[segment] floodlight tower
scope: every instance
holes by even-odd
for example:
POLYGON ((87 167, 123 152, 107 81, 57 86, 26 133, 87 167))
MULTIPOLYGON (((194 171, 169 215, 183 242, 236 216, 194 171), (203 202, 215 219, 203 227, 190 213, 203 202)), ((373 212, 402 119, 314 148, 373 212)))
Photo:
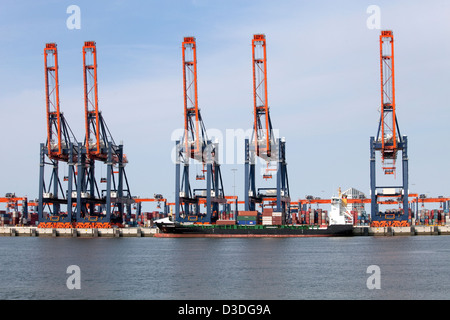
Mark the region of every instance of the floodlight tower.
POLYGON ((290 201, 286 156, 286 145, 284 139, 275 138, 270 117, 268 99, 267 74, 266 37, 262 34, 255 34, 252 40, 253 84, 254 120, 251 142, 246 138, 245 145, 245 210, 256 211, 256 203, 262 203, 264 200, 275 199, 276 203, 276 210, 288 214, 290 201), (263 174, 263 178, 268 179, 272 178, 269 167, 270 161, 276 161, 277 165, 275 170, 277 178, 276 184, 276 188, 256 188, 255 162, 257 157, 263 160, 267 165, 266 172, 263 174))
POLYGON ((175 212, 177 221, 182 222, 205 222, 209 223, 214 222, 217 218, 220 210, 219 205, 226 205, 227 201, 224 196, 223 186, 219 162, 218 161, 218 144, 208 139, 198 104, 196 40, 194 37, 185 37, 182 43, 183 75, 184 107, 184 134, 182 140, 176 142, 175 212), (192 184, 189 170, 191 162, 197 161, 202 167, 201 174, 197 174, 196 179, 205 182, 206 186, 200 189, 192 189, 192 184), (202 203, 206 208, 206 212, 202 213, 200 209, 202 203), (183 167, 182 176, 181 175, 181 166, 183 167))
POLYGON ((394 41, 393 32, 389 30, 382 31, 379 39, 380 45, 381 98, 381 115, 376 139, 373 137, 370 138, 370 176, 371 198, 371 213, 372 221, 377 221, 384 220, 404 222, 408 220, 409 209, 408 204, 408 166, 407 143, 407 136, 401 136, 397 120, 396 110, 395 87, 394 48, 394 41), (395 177, 397 166, 396 162, 399 150, 402 154, 402 184, 399 186, 376 186, 376 168, 375 153, 380 151, 382 168, 385 175, 390 175, 395 177), (386 214, 379 212, 379 197, 402 199, 403 211, 386 214))

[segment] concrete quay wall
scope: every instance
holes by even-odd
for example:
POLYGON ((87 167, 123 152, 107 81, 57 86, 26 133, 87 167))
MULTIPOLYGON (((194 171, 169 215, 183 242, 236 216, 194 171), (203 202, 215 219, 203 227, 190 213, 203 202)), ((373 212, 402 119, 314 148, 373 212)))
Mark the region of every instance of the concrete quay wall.
MULTIPOLYGON (((114 228, 91 228, 84 229, 80 228, 51 228, 21 227, 9 226, 7 227, 0 227, 0 236, 36 236, 59 237, 152 237, 158 232, 156 228, 140 227, 114 228)), ((376 227, 360 226, 354 227, 353 236, 408 236, 431 235, 450 235, 450 225, 442 226, 422 226, 400 227, 376 227)))
POLYGON ((48 228, 26 227, 12 227, 0 227, 0 236, 38 236, 61 237, 152 237, 157 232, 156 228, 143 228, 139 227, 119 228, 91 228, 82 229, 74 228, 48 228))
POLYGON ((429 226, 415 225, 417 226, 405 227, 369 227, 365 226, 361 227, 355 227, 353 233, 356 236, 405 236, 428 235, 450 235, 450 225, 436 226, 429 226))

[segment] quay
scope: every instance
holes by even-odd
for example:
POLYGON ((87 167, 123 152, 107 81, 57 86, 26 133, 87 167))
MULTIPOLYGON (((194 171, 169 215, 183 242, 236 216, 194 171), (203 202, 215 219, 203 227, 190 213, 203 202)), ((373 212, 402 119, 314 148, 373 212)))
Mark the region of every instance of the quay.
POLYGON ((8 227, 0 227, 0 236, 35 236, 58 237, 135 237, 152 237, 157 232, 157 228, 143 227, 110 228, 49 228, 27 227, 17 227, 12 226, 8 227))
POLYGON ((450 235, 450 225, 435 225, 437 226, 429 225, 414 225, 416 226, 404 227, 377 227, 359 226, 355 226, 353 230, 353 235, 356 236, 406 236, 429 235, 450 235))
MULTIPOLYGON (((29 236, 34 237, 38 236, 49 237, 108 237, 112 238, 117 237, 152 237, 158 232, 158 228, 142 227, 110 228, 47 228, 29 227, 5 226, 0 228, 0 236, 29 236)), ((409 236, 432 235, 450 235, 450 225, 433 226, 418 225, 407 227, 382 227, 354 226, 353 233, 354 236, 409 236)))

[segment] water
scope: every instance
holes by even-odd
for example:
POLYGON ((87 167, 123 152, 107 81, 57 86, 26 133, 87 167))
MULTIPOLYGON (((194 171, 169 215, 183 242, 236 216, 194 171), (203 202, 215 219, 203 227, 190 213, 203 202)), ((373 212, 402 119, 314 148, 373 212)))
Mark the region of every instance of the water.
POLYGON ((0 237, 0 299, 131 299, 135 300, 210 299, 274 299, 278 300, 309 299, 447 299, 450 292, 450 236, 421 236, 401 237, 312 238, 260 239, 212 239, 202 238, 180 239, 142 238, 90 238, 0 237), (66 284, 69 275, 66 268, 71 265, 78 265, 81 271, 81 289, 69 290, 66 284), (367 279, 372 275, 366 272, 369 265, 377 265, 380 269, 380 289, 368 290, 367 279))

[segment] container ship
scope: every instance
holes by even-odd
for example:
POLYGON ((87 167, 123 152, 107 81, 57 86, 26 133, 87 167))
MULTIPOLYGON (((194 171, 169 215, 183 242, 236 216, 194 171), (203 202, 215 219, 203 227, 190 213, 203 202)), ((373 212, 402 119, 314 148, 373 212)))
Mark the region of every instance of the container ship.
POLYGON ((349 236, 353 236, 353 220, 352 215, 348 212, 346 204, 346 199, 340 196, 331 198, 331 209, 326 220, 326 224, 319 225, 305 224, 286 224, 282 212, 275 212, 271 209, 263 209, 262 213, 259 218, 258 211, 240 211, 235 220, 218 220, 212 224, 199 224, 173 221, 169 218, 154 221, 160 232, 154 236, 161 237, 328 237, 349 236))

